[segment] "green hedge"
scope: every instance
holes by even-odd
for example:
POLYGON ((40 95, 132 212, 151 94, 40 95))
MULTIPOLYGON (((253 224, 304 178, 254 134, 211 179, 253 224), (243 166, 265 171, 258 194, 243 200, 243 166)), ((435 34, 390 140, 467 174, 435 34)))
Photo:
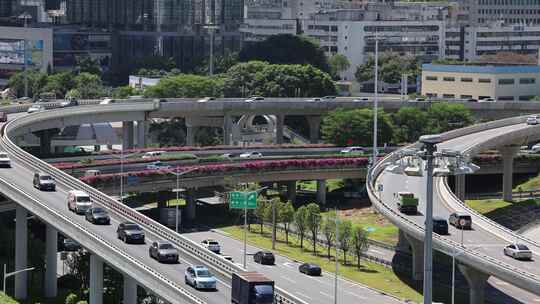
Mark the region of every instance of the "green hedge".
POLYGON ((3 304, 18 304, 20 303, 16 301, 10 297, 1 292, 0 293, 0 303, 3 304))

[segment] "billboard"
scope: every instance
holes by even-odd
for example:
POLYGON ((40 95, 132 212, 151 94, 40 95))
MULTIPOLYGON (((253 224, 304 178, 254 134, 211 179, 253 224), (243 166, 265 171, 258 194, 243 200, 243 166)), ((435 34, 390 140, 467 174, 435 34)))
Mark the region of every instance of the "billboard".
MULTIPOLYGON (((25 44, 24 40, 16 39, 0 39, 0 64, 20 65, 24 65, 25 55, 25 44)), ((26 40, 26 60, 28 65, 35 66, 41 66, 43 62, 43 40, 26 40)))

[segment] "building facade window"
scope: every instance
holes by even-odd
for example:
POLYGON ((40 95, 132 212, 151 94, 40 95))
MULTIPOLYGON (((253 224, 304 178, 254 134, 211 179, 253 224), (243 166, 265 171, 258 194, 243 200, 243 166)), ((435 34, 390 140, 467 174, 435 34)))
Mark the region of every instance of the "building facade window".
POLYGON ((513 79, 499 79, 498 82, 499 85, 513 85, 515 82, 515 80, 513 79))
POLYGON ((463 99, 472 99, 472 95, 460 95, 460 98, 463 99))
POLYGON ((532 95, 527 95, 523 96, 519 96, 519 100, 522 101, 529 101, 531 100, 536 96, 532 95))
POLYGON ((487 78, 481 78, 477 81, 480 83, 491 83, 491 79, 487 78))
POLYGON ((522 84, 535 84, 536 80, 535 78, 520 78, 519 83, 522 84))
POLYGON ((461 78, 461 82, 473 82, 473 79, 471 78, 461 78))
POLYGON ((433 98, 437 97, 437 94, 435 93, 426 93, 426 96, 429 98, 433 98))
POLYGON ((443 77, 443 81, 447 81, 451 82, 455 81, 455 78, 453 77, 443 77))
POLYGON ((512 96, 499 96, 501 97, 497 98, 498 100, 505 101, 513 101, 514 99, 514 97, 512 96))
POLYGON ((426 80, 429 81, 437 81, 438 79, 438 77, 436 76, 426 76, 426 80))
POLYGON ((443 94, 443 98, 455 98, 455 95, 453 94, 443 94))

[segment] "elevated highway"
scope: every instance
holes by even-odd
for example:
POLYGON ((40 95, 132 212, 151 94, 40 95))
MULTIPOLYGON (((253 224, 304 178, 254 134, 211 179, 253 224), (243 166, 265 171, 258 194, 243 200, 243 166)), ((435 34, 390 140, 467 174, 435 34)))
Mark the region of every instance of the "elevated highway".
MULTIPOLYGON (((540 245, 537 241, 523 237, 489 220, 466 206, 450 189, 445 178, 437 177, 434 180, 434 215, 447 218, 452 211, 463 211, 471 214, 473 221, 473 231, 463 231, 463 243, 461 244, 461 231, 450 226, 449 235, 434 235, 434 248, 449 255, 456 255, 461 271, 468 280, 471 290, 471 303, 483 303, 483 294, 485 282, 490 275, 534 293, 540 296, 540 245), (526 244, 533 252, 533 261, 518 261, 504 255, 503 248, 508 244, 516 241, 526 244)), ((392 153, 376 165, 368 174, 367 188, 370 198, 377 209, 399 227, 402 235, 411 247, 413 255, 413 277, 421 281, 423 270, 423 248, 425 213, 426 177, 414 177, 393 174, 383 170, 386 166, 399 158, 398 153, 392 153), (400 213, 397 209, 395 194, 400 191, 411 191, 420 197, 419 214, 410 216, 400 213), (378 192, 379 185, 383 185, 383 191, 378 192)), ((504 193, 511 192, 512 174, 512 159, 522 143, 538 139, 540 132, 540 126, 530 126, 525 124, 526 117, 517 117, 477 125, 441 134, 445 142, 438 145, 438 149, 449 148, 474 155, 484 150, 496 148, 500 150, 504 158, 504 193)), ((421 147, 418 143, 411 147, 421 147)))

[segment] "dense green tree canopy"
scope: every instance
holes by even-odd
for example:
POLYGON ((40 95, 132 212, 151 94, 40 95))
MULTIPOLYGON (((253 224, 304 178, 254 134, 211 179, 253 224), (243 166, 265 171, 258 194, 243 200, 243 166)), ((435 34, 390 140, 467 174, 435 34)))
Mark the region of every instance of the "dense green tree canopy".
POLYGON ((329 58, 329 63, 332 75, 336 77, 337 78, 339 78, 339 74, 346 70, 350 67, 350 62, 346 56, 342 54, 336 54, 329 58))
POLYGON ((413 142, 417 140, 421 135, 428 133, 428 113, 424 110, 418 108, 412 107, 402 107, 398 112, 393 115, 394 125, 396 129, 395 132, 395 137, 397 142, 413 142))
MULTIPOLYGON (((327 142, 342 146, 349 145, 368 146, 372 144, 373 122, 373 111, 370 109, 363 109, 349 110, 337 109, 324 117, 322 125, 322 136, 327 142)), ((392 141, 394 133, 394 129, 389 115, 380 110, 378 114, 378 143, 388 143, 392 141)))
POLYGON ((462 104, 460 104, 445 102, 437 103, 432 105, 428 112, 429 123, 428 124, 428 133, 439 133, 448 131, 453 129, 460 128, 470 125, 473 121, 472 115, 468 109, 462 104))
POLYGON ((239 54, 239 60, 242 62, 257 60, 266 61, 272 64, 309 64, 314 66, 325 72, 330 72, 327 58, 323 50, 314 42, 306 37, 288 34, 279 34, 270 36, 265 40, 248 44, 243 48, 239 54))
MULTIPOLYGON (((419 64, 414 56, 404 56, 394 53, 384 53, 379 55, 379 79, 387 83, 399 83, 403 74, 409 74, 409 79, 414 81, 420 72, 420 68, 419 64)), ((374 70, 375 60, 373 56, 370 56, 364 64, 358 66, 355 75, 357 81, 362 82, 368 81, 374 79, 374 70)))
POLYGON ((335 95, 335 87, 330 75, 310 65, 289 65, 269 64, 265 62, 257 61, 250 62, 237 64, 229 69, 225 77, 224 90, 225 96, 230 97, 257 95, 272 97, 316 96, 335 95))
POLYGON ((157 85, 149 87, 145 90, 144 95, 148 97, 170 98, 177 97, 195 97, 214 96, 218 97, 222 95, 223 79, 217 76, 211 77, 187 74, 180 74, 180 75, 165 77, 160 80, 157 85))
POLYGON ((86 99, 101 98, 104 94, 104 89, 102 84, 101 79, 98 75, 84 72, 74 77, 75 86, 75 90, 76 88, 80 94, 80 98, 86 99))

